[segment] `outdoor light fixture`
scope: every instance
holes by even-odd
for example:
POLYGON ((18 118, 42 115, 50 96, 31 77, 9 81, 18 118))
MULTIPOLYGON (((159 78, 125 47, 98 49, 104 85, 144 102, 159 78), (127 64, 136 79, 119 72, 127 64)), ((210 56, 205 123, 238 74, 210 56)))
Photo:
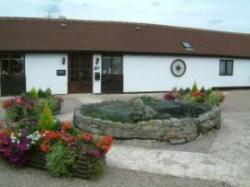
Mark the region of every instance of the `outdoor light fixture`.
POLYGON ((66 61, 66 58, 64 56, 62 59, 62 65, 65 65, 66 61))

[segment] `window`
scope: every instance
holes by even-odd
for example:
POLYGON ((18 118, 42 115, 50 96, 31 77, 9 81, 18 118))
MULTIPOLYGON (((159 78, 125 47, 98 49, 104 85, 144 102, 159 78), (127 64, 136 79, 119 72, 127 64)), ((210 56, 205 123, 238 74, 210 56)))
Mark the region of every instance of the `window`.
POLYGON ((8 55, 0 55, 1 69, 1 75, 24 75, 25 68, 25 60, 23 55, 16 55, 10 54, 8 55))
POLYGON ((220 75, 223 76, 229 76, 233 75, 233 60, 220 60, 220 75))
POLYGON ((192 45, 188 42, 183 42, 181 43, 185 50, 189 50, 192 51, 193 49, 192 45))
POLYGON ((102 74, 111 75, 122 75, 123 73, 122 56, 103 56, 102 61, 102 74))

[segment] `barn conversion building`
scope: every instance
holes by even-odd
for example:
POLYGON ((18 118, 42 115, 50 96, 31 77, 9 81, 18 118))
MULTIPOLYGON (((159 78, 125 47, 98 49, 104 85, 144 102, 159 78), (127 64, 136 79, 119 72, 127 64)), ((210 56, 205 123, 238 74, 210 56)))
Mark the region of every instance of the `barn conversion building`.
POLYGON ((15 18, 2 17, 0 21, 0 77, 1 83, 0 90, 1 95, 15 95, 35 87, 45 89, 49 87, 54 94, 83 93, 118 93, 141 92, 158 92, 170 90, 174 87, 190 87, 194 82, 205 87, 250 87, 250 34, 244 34, 223 32, 148 24, 117 22, 85 21, 61 19, 15 18))

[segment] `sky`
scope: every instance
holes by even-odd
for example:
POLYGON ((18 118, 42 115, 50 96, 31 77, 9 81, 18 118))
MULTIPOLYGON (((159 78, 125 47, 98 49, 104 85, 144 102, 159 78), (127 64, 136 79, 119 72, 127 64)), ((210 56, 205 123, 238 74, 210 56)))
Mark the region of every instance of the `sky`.
POLYGON ((99 20, 124 21, 148 23, 187 27, 193 27, 197 28, 235 32, 250 33, 250 0, 0 0, 0 16, 21 17, 54 17, 52 18, 64 17, 70 19, 99 20))

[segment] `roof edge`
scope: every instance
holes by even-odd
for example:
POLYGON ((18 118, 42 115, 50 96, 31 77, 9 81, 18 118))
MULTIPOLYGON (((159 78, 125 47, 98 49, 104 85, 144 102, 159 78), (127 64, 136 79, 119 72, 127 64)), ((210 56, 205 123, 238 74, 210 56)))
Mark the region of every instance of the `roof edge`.
POLYGON ((179 26, 167 25, 152 23, 141 22, 125 21, 104 20, 90 20, 67 18, 52 18, 32 17, 16 17, 0 16, 0 20, 31 20, 36 21, 34 20, 41 21, 52 21, 59 22, 57 21, 66 22, 82 22, 97 23, 101 23, 105 24, 106 23, 134 25, 137 26, 145 26, 163 28, 182 29, 182 30, 197 31, 210 32, 233 35, 239 35, 250 36, 250 33, 233 32, 229 31, 216 30, 200 28, 189 27, 179 26))

